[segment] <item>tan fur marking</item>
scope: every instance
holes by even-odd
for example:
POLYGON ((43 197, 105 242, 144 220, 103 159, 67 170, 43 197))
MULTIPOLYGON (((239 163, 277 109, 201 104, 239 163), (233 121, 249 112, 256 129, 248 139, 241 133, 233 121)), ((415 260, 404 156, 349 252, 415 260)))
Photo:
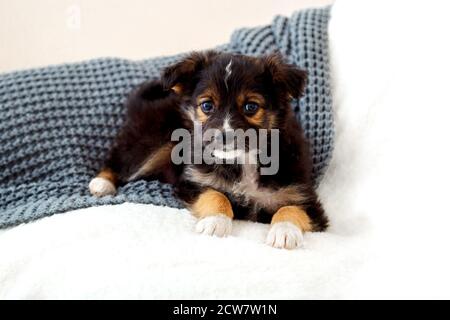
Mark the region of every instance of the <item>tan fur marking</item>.
POLYGON ((104 168, 98 173, 97 177, 99 178, 103 178, 109 181, 115 185, 117 184, 117 176, 115 172, 108 168, 104 168))
POLYGON ((276 210, 287 203, 300 203, 307 200, 305 196, 301 191, 301 186, 295 185, 291 185, 277 189, 258 187, 259 174, 256 169, 256 165, 245 165, 243 168, 243 176, 241 180, 232 182, 226 180, 219 177, 212 173, 204 173, 197 170, 193 167, 187 167, 185 173, 187 178, 192 181, 204 186, 226 191, 236 196, 243 197, 246 204, 253 204, 260 208, 264 208, 268 210, 276 210))
POLYGON ((263 96, 257 93, 253 92, 243 92, 238 96, 236 101, 239 106, 243 108, 246 103, 251 102, 258 104, 260 107, 256 113, 252 115, 246 116, 247 120, 252 124, 256 126, 263 127, 265 120, 266 113, 264 109, 262 108, 265 104, 265 100, 263 96))
POLYGON ((309 217, 306 213, 301 207, 297 206, 284 206, 277 211, 272 218, 271 225, 280 222, 290 222, 294 224, 298 227, 303 231, 311 231, 312 229, 311 221, 309 217))
POLYGON ((242 106, 242 108, 246 100, 246 95, 243 93, 242 93, 238 95, 236 99, 236 102, 238 106, 242 106))
POLYGON ((223 194, 215 190, 211 189, 207 189, 205 192, 201 193, 197 200, 192 204, 191 209, 192 213, 199 218, 221 214, 223 214, 231 218, 234 216, 232 209, 231 204, 227 197, 223 194))
POLYGON ((238 105, 243 107, 246 102, 252 102, 256 103, 261 106, 264 106, 265 102, 265 100, 263 96, 257 93, 253 92, 244 92, 240 94, 239 94, 236 100, 236 101, 238 105))
POLYGON ((181 94, 182 92, 182 88, 181 84, 177 84, 171 88, 176 94, 181 94))
POLYGON ((217 92, 213 88, 209 88, 205 90, 205 91, 198 95, 197 100, 197 105, 199 105, 203 102, 208 101, 212 101, 216 107, 219 101, 219 100, 217 92))
POLYGON ((277 126, 276 115, 272 113, 269 113, 268 118, 268 128, 271 129, 275 128, 277 126))
POLYGON ((200 106, 199 105, 196 109, 196 116, 197 120, 198 120, 203 123, 205 123, 207 121, 208 117, 209 116, 205 114, 202 110, 200 106))
POLYGON ((265 120, 265 115, 266 113, 264 109, 263 108, 259 108, 257 112, 253 115, 249 116, 246 116, 247 120, 252 124, 259 127, 263 127, 265 120))
POLYGON ((171 152, 173 147, 172 143, 167 143, 154 152, 142 163, 137 172, 136 172, 127 180, 133 180, 141 176, 155 172, 170 160, 171 152))
POLYGON ((212 101, 215 106, 217 106, 218 100, 218 96, 216 92, 216 91, 211 88, 208 88, 202 93, 198 96, 196 101, 197 103, 196 113, 196 117, 200 122, 204 123, 208 119, 208 115, 203 112, 201 108, 201 104, 204 102, 208 101, 212 101))
POLYGON ((247 93, 246 98, 247 101, 250 101, 256 103, 261 106, 264 106, 265 100, 263 96, 257 93, 255 93, 249 92, 251 93, 247 93))

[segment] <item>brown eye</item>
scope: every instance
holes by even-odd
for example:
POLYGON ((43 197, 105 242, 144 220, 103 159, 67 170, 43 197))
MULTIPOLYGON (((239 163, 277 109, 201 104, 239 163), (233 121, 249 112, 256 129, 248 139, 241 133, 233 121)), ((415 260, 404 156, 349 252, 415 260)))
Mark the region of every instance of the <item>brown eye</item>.
POLYGON ((204 113, 208 113, 212 112, 214 108, 214 104, 210 101, 204 101, 206 102, 202 102, 200 106, 201 106, 201 108, 204 113))
POLYGON ((244 113, 248 114, 252 114, 256 113, 259 108, 259 105, 255 103, 251 102, 249 102, 244 105, 244 113))

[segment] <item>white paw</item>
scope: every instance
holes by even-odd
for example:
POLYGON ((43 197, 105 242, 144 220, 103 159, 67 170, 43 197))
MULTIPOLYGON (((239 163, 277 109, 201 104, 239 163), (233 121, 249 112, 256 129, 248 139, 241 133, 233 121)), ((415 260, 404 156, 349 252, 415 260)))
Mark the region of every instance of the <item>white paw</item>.
POLYGON ((232 225, 232 219, 227 216, 222 214, 217 214, 219 215, 210 216, 203 218, 197 222, 195 229, 196 232, 208 235, 212 235, 220 237, 225 237, 231 233, 232 225))
POLYGON ((279 222, 272 225, 268 234, 266 241, 267 244, 276 248, 284 249, 293 249, 301 245, 303 241, 303 235, 301 230, 297 226, 292 223, 288 222, 279 222))
POLYGON ((105 178, 97 177, 93 179, 92 179, 89 184, 89 189, 92 195, 99 197, 105 196, 108 195, 113 195, 116 193, 116 189, 113 183, 105 178))

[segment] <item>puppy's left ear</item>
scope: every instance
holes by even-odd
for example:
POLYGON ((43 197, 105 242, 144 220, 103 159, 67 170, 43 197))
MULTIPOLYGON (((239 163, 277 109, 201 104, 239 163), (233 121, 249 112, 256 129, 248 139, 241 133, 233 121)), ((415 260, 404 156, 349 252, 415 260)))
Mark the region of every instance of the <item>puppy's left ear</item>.
POLYGON ((263 60, 267 71, 272 79, 275 88, 285 94, 288 99, 301 97, 304 93, 307 82, 307 71, 303 70, 292 64, 289 64, 285 62, 281 54, 277 52, 264 57, 263 60))
POLYGON ((217 53, 214 51, 208 51, 204 52, 192 52, 182 60, 164 69, 161 78, 163 86, 166 90, 172 90, 178 94, 189 94, 194 90, 199 78, 200 71, 206 67, 217 53))

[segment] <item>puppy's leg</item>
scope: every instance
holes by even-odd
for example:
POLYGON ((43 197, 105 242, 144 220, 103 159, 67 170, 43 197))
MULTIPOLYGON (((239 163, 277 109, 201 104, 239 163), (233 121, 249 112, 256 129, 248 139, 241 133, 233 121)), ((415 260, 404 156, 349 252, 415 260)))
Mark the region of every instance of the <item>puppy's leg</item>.
POLYGON ((103 168, 97 175, 97 176, 90 181, 89 186, 90 193, 95 196, 100 197, 108 195, 114 195, 116 192, 116 188, 118 180, 117 175, 112 169, 108 168, 103 168))
POLYGON ((100 197, 108 195, 115 195, 119 184, 121 180, 120 175, 120 171, 124 166, 124 161, 122 156, 121 147, 122 144, 120 142, 112 148, 109 153, 103 167, 97 175, 90 181, 89 186, 90 193, 95 196, 100 197))
POLYGON ((232 225, 233 212, 231 204, 227 197, 223 194, 215 190, 208 188, 201 192, 190 208, 193 214, 200 219, 195 227, 197 232, 209 235, 213 235, 221 237, 229 235, 231 233, 232 225))
POLYGON ((271 227, 266 242, 273 247, 280 248, 292 249, 301 245, 303 241, 303 233, 310 231, 324 231, 328 226, 328 220, 317 195, 312 188, 308 190, 303 189, 304 197, 306 200, 299 204, 294 204, 281 207, 273 216, 271 222, 271 227))
MULTIPOLYGON (((171 159, 170 157, 173 144, 168 143, 159 147, 153 146, 148 147, 149 151, 148 155, 143 154, 144 158, 142 160, 136 156, 131 158, 126 156, 132 154, 137 150, 131 149, 124 149, 122 141, 112 149, 103 169, 97 175, 89 184, 91 194, 99 197, 107 195, 115 195, 117 186, 131 181, 143 178, 149 178, 166 182, 170 182, 170 180, 176 180, 174 170, 171 166, 171 159), (151 147, 153 147, 154 151, 151 151, 151 147)), ((139 147, 139 142, 135 144, 139 147)))
POLYGON ((312 231, 313 227, 311 219, 303 208, 299 206, 283 206, 272 216, 271 227, 266 240, 267 244, 277 248, 293 249, 301 245, 303 241, 303 232, 312 231))
POLYGON ((169 134, 174 130, 183 127, 184 119, 178 105, 179 99, 165 89, 160 81, 145 82, 135 91, 131 93, 126 103, 127 114, 125 124, 120 130, 106 159, 102 171, 90 182, 89 187, 91 194, 101 196, 114 194, 118 185, 122 185, 134 180, 140 179, 157 180, 174 183, 177 179, 178 169, 174 167, 170 157, 172 145, 169 134))

